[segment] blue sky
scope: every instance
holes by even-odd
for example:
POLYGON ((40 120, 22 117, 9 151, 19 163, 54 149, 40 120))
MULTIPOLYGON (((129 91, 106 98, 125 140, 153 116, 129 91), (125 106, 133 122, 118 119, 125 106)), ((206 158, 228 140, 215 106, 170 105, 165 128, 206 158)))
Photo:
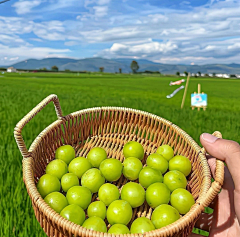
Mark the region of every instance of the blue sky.
POLYGON ((93 57, 118 58, 142 58, 161 63, 176 64, 198 64, 221 63, 240 63, 240 0, 194 0, 190 1, 174 0, 68 0, 11 0, 0 5, 0 65, 9 65, 19 61, 31 58, 60 57, 80 58, 93 57))

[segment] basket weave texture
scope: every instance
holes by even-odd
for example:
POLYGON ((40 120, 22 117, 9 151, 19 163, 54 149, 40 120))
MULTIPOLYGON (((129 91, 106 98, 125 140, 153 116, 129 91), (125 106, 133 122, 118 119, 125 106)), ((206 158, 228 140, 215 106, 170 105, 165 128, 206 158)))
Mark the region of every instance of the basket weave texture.
MULTIPOLYGON (((65 219, 48 206, 44 201, 37 190, 36 184, 41 176, 45 173, 45 169, 48 163, 55 158, 55 150, 62 145, 67 144, 73 146, 78 156, 86 157, 91 148, 96 147, 101 147, 105 149, 109 158, 114 158, 123 162, 124 158, 122 151, 124 144, 130 141, 137 141, 141 143, 145 152, 145 156, 142 162, 144 166, 147 156, 155 152, 158 147, 163 144, 168 144, 174 148, 174 154, 187 156, 192 164, 192 171, 188 178, 187 190, 191 192, 196 202, 188 213, 172 224, 162 228, 143 234, 128 234, 127 237, 139 237, 137 236, 156 237, 179 236, 184 237, 188 236, 191 232, 197 220, 205 207, 209 205, 220 190, 223 183, 224 173, 224 162, 216 160, 216 169, 215 180, 212 184, 210 171, 205 154, 205 150, 200 147, 191 137, 178 127, 170 122, 158 116, 145 112, 132 109, 115 107, 102 107, 87 109, 72 113, 63 117, 58 98, 56 95, 50 95, 25 116, 15 127, 14 134, 17 143, 23 157, 23 179, 32 202, 32 204, 36 217, 46 234, 51 237, 76 237, 80 236, 85 237, 111 237, 116 235, 88 230, 65 219), (39 112, 53 100, 58 118, 56 121, 42 131, 34 141, 28 151, 21 134, 23 127, 39 112)), ((133 209, 133 217, 129 225, 138 217, 145 216, 150 219, 153 209, 145 203, 140 207, 133 209)), ((128 180, 123 176, 114 183, 120 190, 128 180)), ((221 137, 221 133, 215 131, 214 136, 221 137)), ((92 200, 93 202, 97 198, 95 193, 92 200)))

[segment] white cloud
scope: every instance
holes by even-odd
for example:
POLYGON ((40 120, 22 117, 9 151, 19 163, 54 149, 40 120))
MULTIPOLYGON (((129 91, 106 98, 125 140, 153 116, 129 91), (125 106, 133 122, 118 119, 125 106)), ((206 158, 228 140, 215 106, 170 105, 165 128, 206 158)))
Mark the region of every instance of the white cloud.
POLYGON ((127 56, 141 57, 142 56, 147 57, 161 54, 162 55, 166 54, 168 52, 173 52, 178 49, 177 45, 170 42, 165 43, 153 42, 149 42, 151 43, 147 43, 136 45, 130 45, 124 44, 114 43, 110 49, 103 50, 99 55, 102 56, 113 57, 118 55, 127 56))
POLYGON ((240 43, 236 43, 227 47, 229 48, 227 49, 231 50, 240 49, 240 43))
POLYGON ((12 5, 14 8, 15 6, 15 11, 20 15, 25 14, 31 12, 32 8, 34 8, 40 5, 42 2, 41 0, 25 1, 20 0, 20 1, 17 2, 12 5))
POLYGON ((67 46, 72 46, 80 44, 79 42, 75 41, 68 41, 63 44, 67 46))
POLYGON ((0 44, 0 49, 1 55, 4 55, 4 62, 1 62, 1 64, 9 65, 9 61, 11 61, 11 63, 14 63, 14 61, 24 60, 30 58, 43 58, 49 56, 54 57, 52 56, 66 57, 71 51, 68 49, 57 49, 45 47, 33 47, 29 46, 11 47, 0 44))
POLYGON ((15 61, 19 59, 19 57, 12 57, 14 58, 10 58, 9 61, 15 61))
POLYGON ((37 23, 34 25, 33 32, 40 38, 48 40, 64 40, 68 37, 67 36, 65 33, 65 27, 64 27, 62 22, 58 21, 48 21, 50 22, 45 22, 37 23))
POLYGON ((97 4, 102 5, 108 4, 112 1, 110 0, 98 0, 97 3, 97 4))
POLYGON ((95 17, 101 17, 106 16, 108 11, 108 7, 106 6, 94 6, 93 8, 95 12, 95 14, 94 12, 95 17))

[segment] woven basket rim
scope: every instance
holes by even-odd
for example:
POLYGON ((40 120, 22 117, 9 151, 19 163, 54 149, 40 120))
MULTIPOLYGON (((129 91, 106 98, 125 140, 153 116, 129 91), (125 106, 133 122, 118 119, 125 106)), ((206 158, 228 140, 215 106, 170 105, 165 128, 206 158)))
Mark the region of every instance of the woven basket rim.
MULTIPOLYGON (((38 144, 43 138, 45 133, 55 126, 75 117, 88 113, 96 112, 113 111, 120 111, 133 112, 139 114, 150 116, 151 118, 156 119, 169 126, 172 126, 174 130, 177 129, 178 133, 182 134, 186 141, 188 141, 191 147, 192 147, 196 150, 201 161, 206 168, 205 173, 202 179, 209 179, 211 176, 209 167, 205 155, 202 153, 201 148, 195 141, 192 137, 179 127, 168 120, 154 114, 140 110, 130 108, 109 106, 105 106, 101 107, 96 107, 84 109, 71 113, 58 119, 45 128, 34 140, 31 145, 29 149, 30 155, 38 144)), ((26 168, 24 171, 24 177, 26 186, 30 192, 30 196, 32 200, 39 209, 47 218, 51 218, 57 226, 64 230, 68 230, 74 228, 78 234, 80 232, 86 234, 90 231, 94 236, 101 234, 103 234, 102 232, 92 231, 75 224, 62 217, 56 212, 47 205, 41 196, 38 192, 33 178, 33 173, 28 169, 32 169, 33 158, 31 157, 23 158, 23 162, 27 162, 26 168)), ((206 190, 200 194, 196 202, 188 213, 175 222, 165 227, 148 232, 144 234, 130 234, 118 235, 121 236, 126 236, 130 237, 137 236, 145 236, 152 237, 161 234, 169 235, 183 229, 193 221, 205 208, 200 204, 200 200, 204 200, 204 196, 211 186, 209 184, 206 190)), ((104 233, 104 237, 118 236, 113 234, 104 233)), ((201 187, 205 184, 202 182, 201 187)))

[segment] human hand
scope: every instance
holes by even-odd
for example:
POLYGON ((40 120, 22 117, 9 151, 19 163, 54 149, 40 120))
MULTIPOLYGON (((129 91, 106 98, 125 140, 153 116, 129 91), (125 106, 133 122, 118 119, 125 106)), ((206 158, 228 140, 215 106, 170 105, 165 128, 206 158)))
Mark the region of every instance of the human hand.
MULTIPOLYGON (((236 237, 240 236, 240 147, 238 143, 233 141, 223 139, 219 139, 209 134, 205 133, 201 135, 200 140, 203 146, 206 150, 209 155, 207 155, 208 161, 213 176, 214 178, 216 166, 216 158, 220 159, 226 163, 227 167, 225 165, 224 185, 223 183, 222 189, 219 195, 218 195, 210 206, 214 210, 213 214, 203 213, 197 222, 195 226, 196 227, 209 232, 209 237, 236 237)), ((200 235, 195 234, 191 234, 190 237, 200 237, 200 235)))

